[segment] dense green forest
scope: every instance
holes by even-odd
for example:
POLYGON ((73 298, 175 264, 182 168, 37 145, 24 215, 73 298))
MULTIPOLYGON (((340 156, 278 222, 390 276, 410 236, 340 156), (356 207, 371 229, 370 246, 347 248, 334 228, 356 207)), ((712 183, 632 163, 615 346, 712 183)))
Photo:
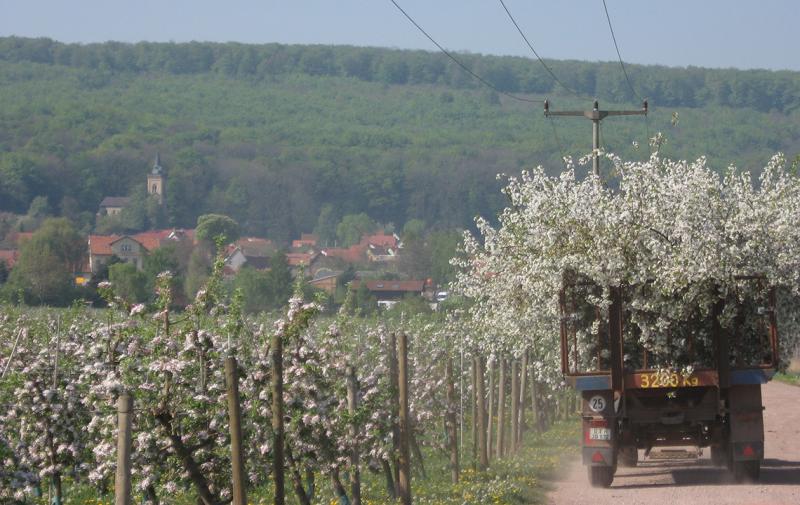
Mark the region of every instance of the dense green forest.
MULTIPOLYGON (((466 227, 477 214, 492 215, 504 205, 495 175, 542 164, 554 171, 561 169, 560 154, 583 155, 590 149, 590 123, 577 119, 545 120, 540 104, 518 101, 485 88, 439 53, 339 46, 144 43, 62 44, 48 39, 0 38, 0 211, 25 214, 36 200, 37 212, 68 216, 85 228, 93 225, 93 215, 104 195, 128 195, 144 200, 144 176, 158 151, 167 174, 166 212, 142 212, 130 227, 193 226, 198 215, 213 212, 229 215, 241 224, 244 233, 266 236, 282 242, 351 214, 366 213, 375 221, 400 227, 410 219, 422 219, 433 228, 466 227)), ((609 118, 603 122, 602 141, 605 148, 631 158, 648 157, 646 136, 662 130, 668 137, 665 154, 683 159, 705 155, 720 169, 733 162, 742 169, 757 169, 776 150, 795 156, 800 148, 800 73, 630 66, 628 70, 639 95, 648 97, 651 107, 649 118, 609 118)), ((535 59, 460 54, 462 60, 501 91, 533 98, 550 97, 553 108, 587 108, 596 96, 604 108, 640 106, 626 83, 617 63, 548 61, 556 75, 586 98, 577 98, 557 88, 535 59)))

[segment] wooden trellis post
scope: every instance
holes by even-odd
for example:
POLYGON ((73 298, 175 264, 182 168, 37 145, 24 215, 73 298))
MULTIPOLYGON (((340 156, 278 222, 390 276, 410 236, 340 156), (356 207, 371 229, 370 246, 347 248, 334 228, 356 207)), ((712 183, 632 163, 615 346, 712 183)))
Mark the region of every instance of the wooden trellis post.
POLYGON ((351 418, 350 435, 354 443, 350 456, 350 477, 352 501, 353 505, 361 505, 359 457, 359 449, 357 441, 358 431, 358 427, 355 421, 355 416, 358 405, 358 393, 359 387, 354 368, 352 365, 348 365, 345 372, 347 383, 347 396, 348 412, 351 418))
POLYGON ((283 344, 282 337, 277 331, 271 338, 272 382, 272 404, 273 446, 273 477, 275 489, 274 505, 285 505, 284 445, 285 439, 283 405, 283 344))
POLYGON ((400 462, 399 481, 399 495, 403 505, 412 505, 410 455, 410 432, 408 380, 409 376, 408 365, 408 340, 405 332, 401 332, 398 336, 398 374, 399 396, 399 417, 400 449, 399 458, 400 462))
POLYGON ((122 393, 117 400, 118 422, 117 449, 117 461, 115 479, 115 505, 131 505, 131 440, 133 405, 133 397, 128 393, 122 393))
POLYGON ((246 492, 245 463, 242 448, 242 439, 241 416, 237 368, 237 361, 235 357, 227 357, 224 363, 226 383, 231 444, 231 457, 233 488, 233 505, 247 505, 246 492))

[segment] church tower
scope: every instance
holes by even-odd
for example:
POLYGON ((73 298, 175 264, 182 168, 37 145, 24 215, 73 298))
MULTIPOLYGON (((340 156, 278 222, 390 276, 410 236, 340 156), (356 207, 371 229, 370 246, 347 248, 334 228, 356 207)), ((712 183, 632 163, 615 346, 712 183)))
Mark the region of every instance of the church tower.
POLYGON ((155 195, 159 204, 163 204, 164 194, 164 176, 163 169, 160 164, 160 156, 157 152, 151 172, 147 176, 147 189, 148 195, 155 195))

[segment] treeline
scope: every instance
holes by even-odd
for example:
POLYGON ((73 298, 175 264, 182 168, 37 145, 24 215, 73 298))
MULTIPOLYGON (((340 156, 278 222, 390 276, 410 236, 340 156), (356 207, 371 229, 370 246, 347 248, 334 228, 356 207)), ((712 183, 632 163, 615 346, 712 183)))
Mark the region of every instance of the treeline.
MULTIPOLYGON (((81 232, 117 233, 168 227, 192 228, 201 214, 220 213, 236 219, 245 235, 267 236, 282 245, 306 231, 330 237, 345 216, 364 214, 387 230, 401 230, 410 220, 423 220, 430 230, 470 228, 476 215, 492 217, 506 205, 496 173, 514 174, 540 164, 552 172, 563 170, 561 155, 584 156, 590 149, 589 123, 580 119, 545 120, 540 105, 515 101, 475 85, 468 75, 430 52, 339 47, 223 44, 63 44, 44 39, 2 38, 0 42, 0 244, 9 230, 30 231, 47 216, 67 216, 81 232), (145 178, 158 151, 167 174, 163 208, 146 197, 145 178), (133 204, 117 219, 96 221, 99 203, 106 196, 131 196, 133 204)), ((669 140, 661 153, 681 160, 706 155, 713 166, 759 170, 774 152, 782 149, 793 159, 800 148, 800 110, 791 109, 800 94, 791 90, 785 99, 769 98, 769 89, 797 90, 798 73, 632 67, 633 83, 652 99, 647 123, 640 117, 606 119, 600 136, 603 148, 629 159, 648 158, 647 136, 662 130, 669 140), (762 112, 748 108, 711 105, 698 99, 716 78, 722 87, 750 96, 749 100, 775 100, 759 108, 788 113, 762 112), (705 82, 702 88, 684 83, 705 82)), ((536 62, 527 59, 464 55, 466 61, 504 90, 547 93, 557 108, 583 108, 591 104, 556 92, 536 62)), ((564 82, 602 98, 604 107, 631 106, 618 66, 575 62, 552 62, 564 82)))
MULTIPOLYGON (((228 77, 263 80, 279 75, 292 74, 354 78, 365 81, 399 85, 410 84, 431 84, 462 88, 474 88, 480 85, 445 56, 435 52, 353 47, 346 46, 220 43, 197 42, 185 43, 136 43, 66 44, 43 38, 0 37, 0 59, 11 62, 26 62, 66 66, 108 73, 131 72, 164 72, 172 74, 202 74, 211 72, 228 77)), ((630 64, 627 68, 640 94, 662 106, 703 107, 712 105, 751 108, 761 111, 793 112, 800 107, 800 72, 782 71, 659 67, 630 64)), ((541 66, 527 58, 463 54, 458 57, 499 89, 506 92, 538 94, 550 94, 558 92, 552 79, 541 66)), ((561 79, 579 93, 615 102, 629 102, 636 99, 615 62, 597 63, 547 60, 548 64, 561 79)))

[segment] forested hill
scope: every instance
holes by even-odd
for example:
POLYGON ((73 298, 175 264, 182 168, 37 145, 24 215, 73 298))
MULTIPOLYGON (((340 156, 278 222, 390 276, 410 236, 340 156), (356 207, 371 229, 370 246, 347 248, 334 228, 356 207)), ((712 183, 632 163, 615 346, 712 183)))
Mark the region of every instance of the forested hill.
MULTIPOLYGON (((417 217, 436 227, 468 226, 476 214, 491 215, 504 205, 495 173, 512 173, 541 163, 558 171, 560 154, 584 155, 590 147, 590 124, 583 119, 544 120, 539 104, 518 101, 485 88, 439 53, 368 48, 288 45, 113 43, 83 45, 63 44, 46 39, 1 38, 0 43, 0 210, 25 214, 35 196, 47 196, 50 212, 88 223, 103 196, 141 194, 144 176, 158 151, 167 173, 167 215, 139 215, 131 226, 192 226, 198 214, 215 211, 235 217, 250 234, 266 235, 280 241, 336 221, 341 215, 364 212, 379 222, 398 225, 417 217)), ((800 73, 627 66, 638 95, 649 97, 650 118, 610 118, 603 122, 602 143, 607 148, 631 158, 645 158, 647 132, 663 131, 668 137, 665 154, 686 159, 706 154, 714 165, 757 169, 778 149, 793 157, 800 147, 800 73)), ((617 62, 547 61, 560 79, 586 98, 578 99, 555 88, 552 80, 534 59, 460 54, 465 63, 502 91, 530 98, 550 97, 554 108, 587 108, 595 95, 604 107, 639 107, 640 102, 628 86, 617 62)))

